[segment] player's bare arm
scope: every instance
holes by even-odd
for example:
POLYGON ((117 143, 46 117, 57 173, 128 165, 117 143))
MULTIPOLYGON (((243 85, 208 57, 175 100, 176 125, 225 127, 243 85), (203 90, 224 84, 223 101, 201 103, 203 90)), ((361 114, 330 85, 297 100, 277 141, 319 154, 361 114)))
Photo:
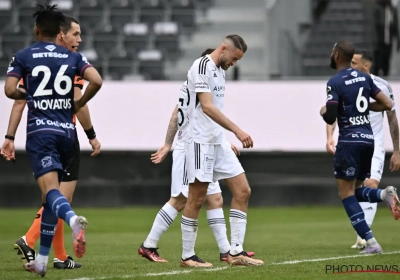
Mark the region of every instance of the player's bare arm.
POLYGON ((387 114, 390 131, 392 141, 393 145, 393 153, 390 162, 390 170, 393 171, 398 171, 400 167, 400 162, 399 141, 399 127, 397 118, 396 111, 388 111, 387 114))
POLYGON ((14 137, 16 137, 15 136, 22 117, 23 112, 26 104, 26 100, 16 100, 13 105, 10 116, 9 123, 7 131, 7 137, 4 142, 1 149, 1 155, 7 160, 11 160, 15 159, 15 151, 14 140, 9 138, 14 137))
POLYGON ((20 78, 14 77, 7 77, 6 79, 4 88, 5 94, 8 98, 16 100, 25 100, 26 98, 26 92, 21 90, 17 88, 17 86, 20 80, 20 78))
POLYGON ((244 148, 249 148, 253 147, 253 142, 252 138, 248 134, 243 131, 235 124, 231 121, 219 110, 215 106, 212 102, 212 97, 211 93, 197 93, 203 112, 214 121, 221 126, 226 129, 234 133, 238 139, 242 142, 244 148))
POLYGON ((100 75, 97 70, 93 67, 89 67, 91 68, 87 68, 84 72, 83 78, 89 82, 88 86, 86 88, 85 92, 82 97, 78 100, 75 101, 75 111, 78 112, 81 108, 85 106, 87 102, 93 98, 97 93, 100 89, 102 85, 102 79, 100 75))
POLYGON ((171 148, 176 134, 178 130, 177 117, 178 119, 178 105, 176 105, 170 119, 167 131, 164 145, 155 153, 151 155, 151 159, 153 163, 158 164, 162 162, 166 157, 171 148))
POLYGON ((377 111, 377 112, 389 110, 392 108, 392 101, 381 91, 376 95, 371 97, 377 101, 375 102, 371 102, 369 106, 369 110, 373 111, 377 111))
MULTIPOLYGON (((93 129, 93 126, 91 120, 89 109, 87 105, 84 105, 79 111, 76 115, 86 134, 89 139, 89 143, 91 144, 93 151, 94 152, 90 155, 93 156, 97 156, 100 152, 101 147, 101 143, 99 142, 93 129)), ((79 100, 82 96, 82 92, 80 88, 75 86, 74 91, 74 98, 75 100, 79 100)))
POLYGON ((326 149, 328 153, 333 155, 335 152, 335 140, 333 139, 333 135, 336 125, 336 121, 335 123, 331 125, 327 124, 326 127, 327 138, 326 149))

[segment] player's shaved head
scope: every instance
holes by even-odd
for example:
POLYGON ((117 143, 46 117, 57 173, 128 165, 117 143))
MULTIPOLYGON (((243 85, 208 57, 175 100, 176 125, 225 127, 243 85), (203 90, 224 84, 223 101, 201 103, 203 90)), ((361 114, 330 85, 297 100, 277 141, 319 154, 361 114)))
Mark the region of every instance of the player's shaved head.
POLYGON ((338 69, 338 67, 345 68, 350 66, 350 64, 355 52, 355 48, 353 44, 349 41, 345 40, 341 40, 334 45, 331 56, 331 62, 330 66, 334 69, 338 69))
POLYGON ((241 36, 235 34, 231 34, 224 37, 220 46, 213 51, 210 55, 213 60, 217 66, 222 68, 223 70, 227 70, 230 66, 234 66, 243 56, 247 49, 247 45, 244 40, 241 36))
POLYGON ((65 21, 65 17, 62 12, 56 11, 57 5, 36 5, 37 9, 33 16, 35 19, 35 32, 37 36, 41 35, 42 37, 53 38, 57 36, 60 31, 60 27, 65 21))
POLYGON ((214 50, 215 52, 215 49, 213 48, 209 48, 205 50, 201 55, 202 58, 203 56, 211 54, 214 50))
POLYGON ((351 62, 351 58, 352 59, 355 52, 355 48, 353 44, 349 41, 345 40, 342 40, 337 43, 335 47, 336 50, 339 54, 341 58, 342 62, 351 62))

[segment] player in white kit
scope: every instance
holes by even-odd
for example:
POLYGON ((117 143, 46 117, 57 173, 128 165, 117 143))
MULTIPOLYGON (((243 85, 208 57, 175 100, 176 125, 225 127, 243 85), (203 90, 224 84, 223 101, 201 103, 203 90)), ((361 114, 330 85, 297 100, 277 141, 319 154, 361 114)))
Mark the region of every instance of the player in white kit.
POLYGON ((226 261, 231 265, 262 265, 263 261, 251 258, 243 249, 243 245, 246 229, 248 200, 250 196, 250 189, 243 169, 238 159, 232 150, 229 143, 225 138, 224 128, 234 133, 241 142, 244 148, 253 148, 253 141, 250 136, 234 124, 223 114, 225 87, 225 70, 234 65, 242 58, 247 49, 247 45, 239 35, 229 35, 224 38, 222 43, 210 54, 195 60, 188 72, 187 87, 190 100, 188 107, 189 129, 189 137, 185 137, 186 168, 187 172, 185 178, 189 183, 189 196, 183 213, 181 222, 183 249, 180 265, 184 267, 211 267, 212 264, 201 260, 195 253, 194 249, 198 228, 198 215, 201 207, 205 200, 209 183, 224 179, 231 191, 233 196, 230 213, 231 241, 231 247, 226 261))
MULTIPOLYGON (((174 220, 179 212, 181 212, 185 206, 188 195, 188 183, 186 178, 184 178, 185 170, 185 151, 184 147, 185 140, 188 135, 188 105, 190 101, 187 89, 187 81, 185 81, 179 93, 178 103, 175 108, 171 117, 164 146, 159 149, 156 153, 152 155, 152 161, 156 164, 161 163, 166 157, 172 146, 176 133, 178 133, 177 139, 173 153, 173 159, 171 189, 171 198, 160 210, 155 219, 151 230, 145 241, 139 248, 138 253, 149 260, 155 262, 168 262, 160 256, 157 250, 157 244, 162 234, 167 230, 174 220)), ((223 210, 223 200, 219 183, 217 181, 209 184, 207 191, 207 217, 209 225, 217 242, 220 252, 220 261, 226 261, 230 246, 226 233, 226 225, 223 210)), ((214 49, 207 49, 201 56, 211 53, 214 49)), ((233 144, 231 147, 236 154, 240 153, 233 144)), ((248 255, 252 257, 254 253, 248 251, 248 255)))
MULTIPOLYGON (((393 153, 390 162, 390 168, 391 172, 399 170, 400 164, 399 141, 399 129, 392 90, 389 83, 383 79, 370 73, 371 66, 373 61, 373 57, 370 51, 364 50, 357 50, 354 55, 351 64, 352 68, 354 68, 370 75, 373 80, 375 85, 392 100, 393 105, 391 111, 387 111, 387 115, 393 144, 393 153)), ((383 112, 378 112, 370 111, 370 121, 374 136, 374 152, 371 167, 371 178, 364 180, 364 186, 367 186, 371 188, 378 188, 379 184, 381 180, 384 166, 385 156, 384 141, 383 124, 384 116, 383 112)), ((377 203, 359 202, 365 214, 365 219, 368 225, 371 227, 377 210, 377 203)), ((328 137, 326 148, 329 154, 334 154, 335 150, 335 143, 333 139, 333 132, 336 124, 332 125, 333 126, 327 125, 327 139, 328 137)), ((365 247, 366 241, 357 236, 357 242, 350 248, 357 249, 364 249, 365 247)), ((374 102, 371 98, 370 102, 374 102)))

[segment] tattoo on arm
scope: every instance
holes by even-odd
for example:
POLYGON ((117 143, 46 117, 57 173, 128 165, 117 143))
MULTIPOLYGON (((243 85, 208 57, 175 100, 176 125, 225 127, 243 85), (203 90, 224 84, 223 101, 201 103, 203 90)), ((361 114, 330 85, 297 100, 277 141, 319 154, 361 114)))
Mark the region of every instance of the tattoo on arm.
POLYGON ((172 145, 176 134, 178 129, 177 120, 177 116, 175 113, 171 118, 169 124, 165 140, 165 144, 172 145))
POLYGON ((392 138, 393 148, 394 151, 399 151, 399 127, 397 117, 395 111, 389 111, 391 112, 387 112, 388 119, 391 137, 392 138))

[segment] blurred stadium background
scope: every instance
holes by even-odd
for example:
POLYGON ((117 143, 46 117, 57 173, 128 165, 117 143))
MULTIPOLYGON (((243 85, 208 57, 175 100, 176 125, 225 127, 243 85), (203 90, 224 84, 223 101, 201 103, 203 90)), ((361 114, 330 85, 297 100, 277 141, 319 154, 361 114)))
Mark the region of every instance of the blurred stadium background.
MULTIPOLYGON (((249 47, 244 59, 226 75, 228 80, 243 83, 260 83, 261 94, 265 84, 278 82, 283 85, 299 81, 303 83, 321 82, 321 106, 324 101, 325 80, 333 73, 329 66, 329 57, 334 42, 343 38, 351 39, 357 46, 373 50, 376 42, 372 18, 375 0, 68 0, 46 1, 22 0, 0 0, 0 70, 0 75, 4 78, 7 66, 14 52, 34 42, 32 14, 36 3, 56 3, 62 11, 77 18, 81 24, 83 42, 79 49, 100 72, 107 84, 116 81, 125 87, 126 94, 136 94, 136 102, 141 102, 139 88, 147 95, 146 87, 158 83, 177 81, 176 93, 192 62, 206 48, 215 47, 225 34, 236 33, 242 35, 249 47)), ((102 154, 96 159, 91 159, 89 151, 82 151, 81 176, 73 203, 79 206, 101 206, 162 205, 169 197, 171 155, 163 165, 153 167, 148 157, 153 150, 131 149, 111 151, 104 145, 102 154)), ((243 152, 240 159, 246 170, 253 190, 251 205, 257 206, 309 204, 340 204, 332 174, 332 159, 324 153, 324 141, 319 147, 308 152, 272 151, 243 152)), ((0 207, 37 206, 37 201, 30 198, 39 196, 39 192, 33 179, 27 159, 23 151, 19 151, 16 165, 0 160, 0 207)), ((400 66, 397 45, 393 43, 393 52, 388 80, 395 83, 400 75, 400 66)), ((399 177, 385 168, 382 184, 396 183, 399 177)), ((2 106, 2 128, 6 127, 11 106, 2 106)), ((271 101, 279 99, 290 90, 271 94, 271 101)), ((101 130, 102 123, 92 116, 96 129, 101 130)), ((283 116, 297 118, 298 125, 307 125, 307 121, 301 122, 301 116, 283 116)), ((270 118, 267 111, 260 113, 260 118, 270 118)), ((118 143, 118 135, 108 135, 118 143)), ((163 121, 167 127, 168 115, 163 116, 163 121)), ((115 114, 111 109, 103 114, 115 114)), ((291 94, 302 94, 291 89, 291 94)), ((224 194, 229 202, 229 191, 224 194)), ((142 121, 129 118, 129 122, 142 121)), ((100 141, 105 136, 98 133, 100 141)), ((391 1, 397 7, 398 1, 391 1)), ((81 136, 81 143, 87 141, 81 136)), ((319 134, 325 135, 323 128, 319 134)))

